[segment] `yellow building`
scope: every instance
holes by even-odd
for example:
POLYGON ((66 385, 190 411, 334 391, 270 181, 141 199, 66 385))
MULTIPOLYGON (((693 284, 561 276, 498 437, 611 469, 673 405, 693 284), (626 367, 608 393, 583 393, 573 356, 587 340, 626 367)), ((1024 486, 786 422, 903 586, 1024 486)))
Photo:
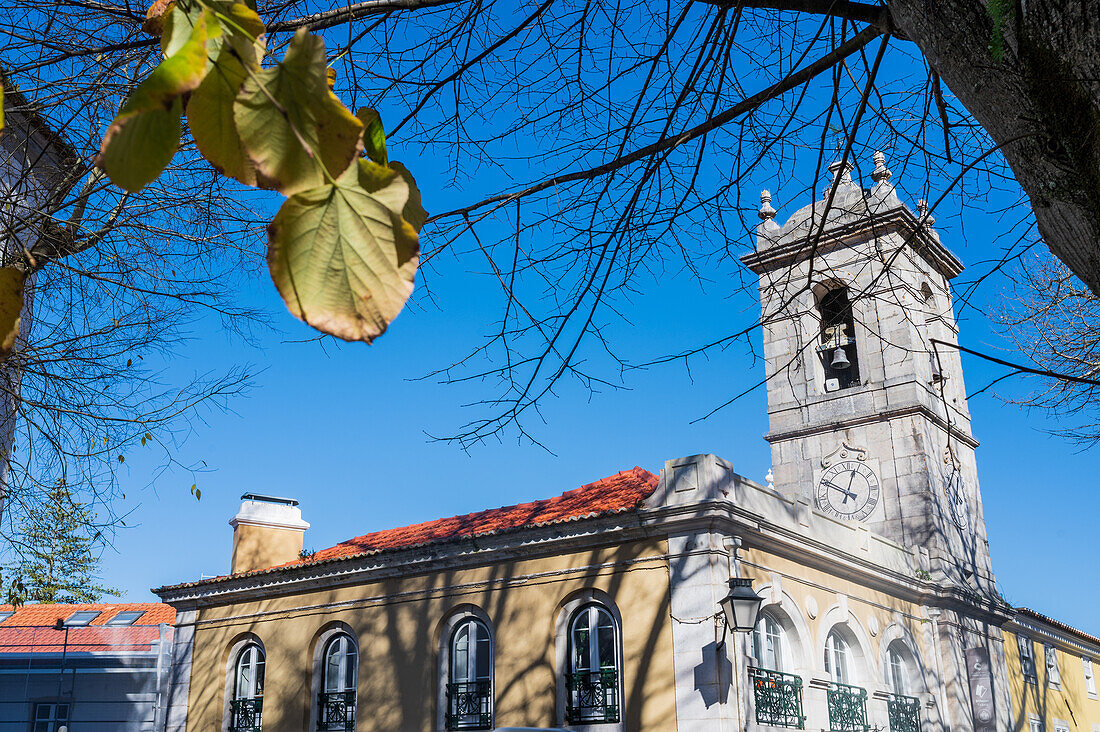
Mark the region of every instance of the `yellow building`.
MULTIPOLYGON (((742 261, 760 280, 772 471, 762 484, 738 475, 730 462, 710 454, 667 460, 657 476, 637 467, 549 499, 364 535, 311 555, 300 556, 306 524, 296 501, 246 494, 236 518, 229 575, 156 590, 178 612, 167 723, 170 732, 300 732, 307 730, 426 732, 532 726, 592 732, 773 732, 795 729, 853 732, 1017 732, 1033 712, 1084 730, 1091 700, 1070 654, 1094 642, 1004 603, 998 594, 988 544, 961 362, 948 344, 958 339, 949 283, 963 269, 922 214, 917 216, 897 197, 882 155, 876 155, 869 189, 851 179, 852 166, 833 164, 829 198, 807 203, 780 225, 765 191, 755 245, 742 261), (1060 689, 1018 683, 1021 628, 1046 627, 1063 675, 1060 689), (753 633, 729 632, 718 609, 732 579, 747 579, 764 601, 753 633)), ((324 504, 307 509, 323 517, 324 504)))
POLYGON ((1100 670, 1100 639, 1031 610, 1020 607, 1013 619, 1004 627, 1006 644, 1009 648, 1008 663, 1014 718, 1014 730, 1025 732, 1100 732, 1100 704, 1096 675, 1100 670))

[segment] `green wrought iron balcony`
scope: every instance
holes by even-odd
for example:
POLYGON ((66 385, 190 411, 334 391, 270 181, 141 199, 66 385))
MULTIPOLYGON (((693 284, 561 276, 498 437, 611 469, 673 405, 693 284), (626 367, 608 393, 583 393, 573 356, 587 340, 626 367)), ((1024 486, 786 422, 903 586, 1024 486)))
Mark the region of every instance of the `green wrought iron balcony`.
POLYGON ((260 732, 262 728, 262 697, 234 699, 230 702, 230 723, 227 732, 260 732))
POLYGON ((836 682, 832 682, 827 691, 827 703, 829 715, 830 729, 834 732, 869 732, 869 726, 867 720, 867 693, 865 689, 836 682))
POLYGON ((356 698, 354 691, 345 691, 341 692, 324 692, 319 695, 318 704, 319 712, 317 729, 326 732, 353 732, 355 728, 355 720, 356 698))
POLYGON ((486 681, 451 683, 446 686, 447 710, 445 717, 446 730, 479 730, 492 728, 492 691, 490 682, 486 681))
POLYGON ((887 700, 890 732, 920 732, 921 728, 920 719, 920 704, 917 698, 892 693, 887 700))
POLYGON ((770 670, 750 667, 748 671, 754 692, 756 720, 758 724, 804 729, 806 717, 803 711, 802 680, 799 676, 770 670))
POLYGON ((566 716, 569 724, 582 724, 614 723, 620 720, 620 711, 617 669, 603 669, 595 672, 570 673, 566 675, 568 692, 566 716))

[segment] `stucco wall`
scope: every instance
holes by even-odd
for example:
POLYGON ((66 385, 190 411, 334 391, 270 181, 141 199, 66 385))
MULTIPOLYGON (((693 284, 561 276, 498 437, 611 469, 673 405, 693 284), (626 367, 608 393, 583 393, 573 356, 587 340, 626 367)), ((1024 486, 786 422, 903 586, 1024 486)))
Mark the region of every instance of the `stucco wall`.
POLYGON ((199 610, 195 633, 187 729, 206 732, 224 728, 225 677, 231 646, 249 632, 263 641, 267 656, 263 729, 272 732, 307 729, 310 714, 313 653, 316 637, 335 621, 349 625, 359 642, 358 730, 423 731, 437 729, 437 659, 441 627, 453 609, 470 603, 482 609, 492 622, 495 641, 495 719, 497 726, 550 726, 563 723, 556 715, 555 627, 561 607, 580 591, 596 588, 611 597, 622 616, 623 710, 627 729, 675 729, 675 710, 665 542, 655 540, 552 557, 502 563, 492 566, 297 594, 199 610))
MULTIPOLYGON (((1023 632, 1033 643, 1037 673, 1037 679, 1035 683, 1024 681, 1016 632, 1005 631, 1008 668, 1013 710, 1013 730, 1029 730, 1029 720, 1035 718, 1042 720, 1044 732, 1054 732, 1056 722, 1065 722, 1073 732, 1094 732, 1094 725, 1100 725, 1100 700, 1096 694, 1087 694, 1082 657, 1092 658, 1094 676, 1100 676, 1100 655, 1083 649, 1055 646, 1061 684, 1051 685, 1044 660, 1044 643, 1052 642, 1050 638, 1033 632, 1023 632)), ((1100 692, 1100 679, 1096 679, 1097 688, 1100 692)))

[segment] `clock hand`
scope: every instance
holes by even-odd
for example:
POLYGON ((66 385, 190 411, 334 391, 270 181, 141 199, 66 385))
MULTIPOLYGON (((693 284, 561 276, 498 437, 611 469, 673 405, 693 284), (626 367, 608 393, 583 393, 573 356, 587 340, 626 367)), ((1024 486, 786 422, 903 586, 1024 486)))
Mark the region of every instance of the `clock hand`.
POLYGON ((850 496, 854 502, 856 499, 856 495, 851 490, 854 479, 856 472, 853 470, 850 474, 850 478, 848 488, 845 498, 843 502, 845 505, 850 496))
POLYGON ((840 492, 845 495, 844 504, 850 498, 855 501, 857 497, 855 493, 849 490, 847 490, 831 482, 827 481, 823 481, 823 484, 840 492))

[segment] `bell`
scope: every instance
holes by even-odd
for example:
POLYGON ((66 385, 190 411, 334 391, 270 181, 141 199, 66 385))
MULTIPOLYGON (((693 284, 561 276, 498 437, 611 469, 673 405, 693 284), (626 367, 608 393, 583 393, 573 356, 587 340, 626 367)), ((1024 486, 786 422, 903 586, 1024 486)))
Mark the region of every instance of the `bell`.
POLYGON ((830 365, 833 370, 847 370, 851 365, 843 348, 837 348, 834 353, 833 358, 830 365))

